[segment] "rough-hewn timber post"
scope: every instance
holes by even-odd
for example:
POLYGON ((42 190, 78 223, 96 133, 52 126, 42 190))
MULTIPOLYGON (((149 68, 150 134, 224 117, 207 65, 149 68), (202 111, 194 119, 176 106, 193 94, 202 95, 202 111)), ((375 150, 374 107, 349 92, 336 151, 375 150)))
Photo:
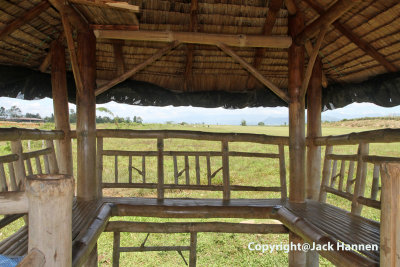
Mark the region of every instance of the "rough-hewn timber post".
POLYGON ((36 176, 28 176, 26 183, 26 193, 29 203, 29 235, 28 250, 39 249, 45 256, 45 266, 57 266, 64 267, 71 266, 72 262, 72 207, 74 187, 74 179, 68 175, 40 175, 36 176))
POLYGON ((400 231, 398 226, 400 222, 400 163, 386 163, 381 165, 382 188, 381 195, 381 220, 380 243, 380 266, 400 266, 400 231))
POLYGON ((312 143, 313 138, 321 136, 321 109, 322 87, 322 63, 319 57, 315 63, 307 92, 307 136, 310 141, 307 148, 307 170, 306 195, 307 199, 318 200, 319 196, 321 167, 321 150, 320 146, 315 146, 313 142, 312 143))
POLYGON ((72 149, 70 133, 68 98, 67 89, 65 58, 65 49, 63 45, 59 40, 55 40, 51 46, 51 70, 52 92, 55 121, 55 129, 64 131, 65 135, 64 140, 57 140, 56 152, 59 166, 59 173, 64 174, 73 175, 72 149))
MULTIPOLYGON (((299 46, 293 43, 289 50, 289 76, 288 91, 290 100, 289 103, 289 166, 290 174, 289 201, 295 203, 301 203, 305 201, 305 126, 305 99, 300 94, 302 83, 304 68, 304 46, 299 46)), ((289 34, 294 38, 302 29, 304 25, 304 19, 302 13, 298 12, 294 15, 289 17, 289 34)), ((305 266, 306 262, 305 252, 297 251, 291 251, 289 254, 289 266, 305 266)), ((289 241, 296 244, 302 243, 302 239, 293 233, 289 234, 289 241)))
POLYGON ((95 103, 95 97, 96 61, 96 40, 92 32, 79 32, 77 38, 77 52, 80 71, 83 82, 83 92, 77 92, 77 98, 76 102, 77 106, 77 198, 84 200, 92 200, 99 197, 99 184, 96 175, 96 146, 95 103))

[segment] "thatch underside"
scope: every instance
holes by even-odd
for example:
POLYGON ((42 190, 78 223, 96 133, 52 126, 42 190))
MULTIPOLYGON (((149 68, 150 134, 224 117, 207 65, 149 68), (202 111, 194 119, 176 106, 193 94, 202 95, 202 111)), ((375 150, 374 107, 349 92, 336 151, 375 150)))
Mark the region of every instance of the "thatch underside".
MULTIPOLYGON (((266 89, 257 90, 246 92, 235 92, 209 91, 186 93, 173 92, 153 84, 139 81, 129 80, 118 85, 106 92, 100 95, 96 99, 96 103, 106 103, 110 101, 121 103, 145 106, 190 106, 212 108, 216 107, 233 108, 256 107, 269 107, 284 106, 288 105, 270 91, 266 89)), ((385 107, 389 107, 400 105, 400 72, 398 73, 384 74, 360 83, 346 83, 331 85, 323 91, 322 105, 323 109, 331 109, 343 107, 354 102, 370 102, 385 107)), ((51 80, 49 74, 43 73, 25 68, 18 67, 0 66, 0 96, 18 98, 30 100, 51 97, 51 80)), ((68 87, 69 101, 75 104, 75 89, 74 82, 71 72, 68 75, 68 87)))
MULTIPOLYGON (((140 7, 140 14, 123 9, 99 7, 94 4, 81 4, 85 1, 68 0, 90 24, 136 26, 139 30, 166 31, 195 31, 203 33, 261 35, 269 12, 268 5, 270 1, 260 0, 233 0, 224 2, 212 0, 200 0, 195 14, 196 21, 195 30, 191 24, 191 1, 181 0, 174 1, 132 0, 127 2, 140 7)), ((258 82, 249 87, 250 74, 231 58, 215 46, 183 44, 133 76, 132 80, 147 82, 175 92, 195 92, 212 91, 243 92, 265 90, 264 86, 258 82), (193 55, 192 59, 188 57, 189 51, 193 55), (189 76, 187 69, 190 65, 189 76)), ((400 67, 400 8, 399 0, 366 0, 359 3, 339 19, 338 23, 351 30, 354 35, 366 42, 396 69, 400 67)), ((59 13, 51 6, 38 16, 23 25, 4 38, 0 38, 0 64, 26 67, 37 70, 48 53, 50 44, 63 31, 59 13)), ((323 42, 320 53, 323 64, 323 70, 330 84, 335 84, 364 81, 377 75, 389 72, 383 65, 358 46, 332 24, 323 42)), ((286 90, 288 82, 288 56, 287 49, 267 49, 256 69, 278 87, 286 90)), ((109 80, 118 76, 119 67, 116 61, 115 52, 112 40, 97 39, 97 78, 101 80, 109 80)), ((143 41, 122 41, 121 46, 126 71, 152 55, 166 43, 143 41)), ((0 28, 9 24, 39 4, 42 0, 32 0, 14 1, 0 0, 0 28)), ((317 3, 324 11, 336 1, 332 0, 295 0, 299 10, 305 14, 306 25, 318 18, 318 13, 308 2, 317 3)), ((288 12, 282 4, 271 32, 273 36, 287 36, 288 12)), ((256 48, 233 48, 234 51, 248 63, 255 64, 256 48)), ((67 54, 67 67, 72 68, 67 54)))

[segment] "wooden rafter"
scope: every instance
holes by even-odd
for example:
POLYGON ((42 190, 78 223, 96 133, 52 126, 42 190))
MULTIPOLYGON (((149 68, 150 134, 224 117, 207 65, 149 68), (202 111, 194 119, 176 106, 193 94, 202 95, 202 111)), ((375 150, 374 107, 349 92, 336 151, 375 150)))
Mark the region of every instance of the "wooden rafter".
POLYGON ((322 28, 333 23, 349 10, 356 4, 363 0, 339 0, 322 14, 321 13, 320 17, 304 28, 301 33, 297 35, 294 41, 300 45, 304 44, 306 40, 310 39, 316 36, 320 30, 322 28))
POLYGON ((295 0, 284 0, 285 5, 288 11, 289 15, 295 15, 297 12, 297 7, 294 1, 295 0))
MULTIPOLYGON (((307 40, 305 44, 305 48, 307 53, 309 56, 310 57, 314 49, 312 44, 310 40, 307 40)), ((326 75, 322 69, 322 85, 325 89, 328 85, 328 83, 326 75)))
MULTIPOLYGON (((274 27, 276 20, 278 14, 283 3, 283 0, 271 0, 269 3, 268 12, 264 23, 262 35, 268 36, 271 35, 273 27, 274 27)), ((266 52, 266 48, 256 48, 255 57, 253 63, 254 68, 257 69, 260 67, 262 60, 264 57, 266 52)), ((255 84, 255 80, 253 76, 249 76, 248 80, 247 81, 247 88, 254 88, 255 84)))
POLYGON ((17 29, 31 20, 38 16, 43 12, 50 7, 50 3, 47 1, 43 1, 31 9, 27 11, 21 16, 17 18, 13 21, 5 26, 4 28, 0 30, 0 40, 4 39, 6 37, 17 29))
POLYGON ((258 80, 272 91, 280 98, 287 103, 289 102, 289 98, 287 94, 274 84, 263 76, 262 74, 251 65, 244 60, 239 56, 230 48, 225 44, 221 43, 220 42, 217 46, 223 51, 230 56, 249 72, 258 80))
POLYGON ((159 59, 180 44, 180 42, 176 41, 172 42, 172 43, 161 49, 146 60, 128 71, 120 76, 110 81, 104 85, 94 91, 96 96, 106 91, 116 85, 126 80, 138 72, 154 62, 159 59))
POLYGON ((132 31, 139 30, 139 26, 137 25, 121 25, 117 24, 113 25, 94 24, 90 24, 89 27, 93 30, 127 30, 132 31))
POLYGON ((61 16, 64 29, 65 36, 67 41, 67 45, 70 56, 71 64, 73 72, 77 90, 79 92, 83 92, 83 83, 78 63, 77 55, 76 53, 75 46, 72 33, 72 29, 69 21, 66 15, 62 13, 61 16))
POLYGON ((64 1, 62 0, 49 0, 52 6, 53 6, 58 10, 60 14, 64 14, 68 19, 71 24, 79 31, 84 31, 84 32, 89 30, 89 26, 85 18, 84 18, 74 9, 64 1))
MULTIPOLYGON (((334 27, 351 41, 355 44, 362 50, 377 61, 386 68, 389 72, 395 72, 399 70, 395 65, 390 62, 381 54, 373 47, 367 42, 362 39, 354 33, 351 29, 337 21, 336 20, 333 24, 334 27)), ((320 14, 324 14, 324 8, 320 5, 314 0, 304 0, 307 4, 320 14)))
POLYGON ((131 11, 136 13, 139 12, 139 6, 129 4, 128 2, 117 1, 105 0, 69 0, 69 2, 76 4, 89 5, 104 8, 114 8, 121 9, 127 11, 131 11))
MULTIPOLYGON (((188 44, 187 47, 186 65, 185 69, 184 78, 184 91, 189 91, 189 89, 192 89, 192 69, 194 53, 194 45, 192 44, 188 44)), ((192 0, 191 3, 190 16, 190 20, 189 31, 192 32, 197 32, 198 30, 198 19, 197 15, 198 11, 198 1, 196 0, 192 0)))
POLYGON ((318 54, 324 38, 326 34, 328 29, 328 25, 324 26, 326 27, 321 28, 320 32, 318 36, 317 41, 310 56, 309 55, 309 60, 306 71, 303 81, 302 86, 300 91, 300 95, 301 97, 305 97, 309 83, 318 54))
POLYGON ((182 32, 160 31, 152 31, 142 30, 136 31, 98 30, 94 30, 95 36, 100 39, 118 39, 127 40, 144 41, 169 42, 177 41, 183 43, 192 44, 215 45, 222 43, 230 46, 241 47, 255 47, 278 48, 285 49, 291 46, 292 41, 291 37, 281 36, 244 35, 216 34, 193 32, 182 32))

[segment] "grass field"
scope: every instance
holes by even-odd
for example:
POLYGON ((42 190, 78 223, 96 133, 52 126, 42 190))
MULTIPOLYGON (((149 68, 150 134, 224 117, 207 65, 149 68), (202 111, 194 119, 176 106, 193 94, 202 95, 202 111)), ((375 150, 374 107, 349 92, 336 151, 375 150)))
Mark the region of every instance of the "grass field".
MULTIPOLYGON (((276 244, 289 242, 287 235, 262 235, 198 233, 198 240, 197 261, 199 266, 287 266, 288 255, 283 252, 268 253, 264 254, 248 250, 247 246, 249 242, 276 244)), ((231 184, 269 186, 279 185, 279 172, 277 160, 269 159, 248 159, 244 158, 236 159, 231 158, 231 184)), ((288 127, 254 126, 174 125, 133 125, 119 124, 118 129, 169 129, 192 130, 220 132, 238 132, 288 136, 288 127)), ((150 266, 186 266, 178 252, 145 252, 141 253, 121 253, 121 266, 131 266, 135 265, 150 266)), ((156 140, 104 139, 105 149, 132 150, 156 150, 156 140)), ((180 140, 167 140, 165 144, 165 150, 220 150, 220 142, 180 140)), ((189 245, 189 234, 151 234, 146 245, 189 245)), ((103 233, 98 243, 99 259, 99 266, 112 266, 112 233, 103 233)), ((166 197, 188 197, 221 198, 223 193, 217 192, 177 190, 166 192, 166 197)), ((103 194, 115 196, 130 196, 153 197, 157 196, 155 190, 142 189, 132 190, 106 189, 103 194)), ((242 143, 235 143, 230 146, 230 150, 235 151, 270 152, 277 152, 277 146, 242 143)), ((400 156, 400 147, 398 143, 389 145, 385 144, 371 144, 370 149, 370 154, 393 156, 400 156)), ((323 128, 323 135, 335 135, 374 129, 365 127, 346 127, 327 124, 323 128)), ((121 238, 122 246, 139 246, 147 234, 134 234, 122 233, 121 238)), ((279 197, 278 193, 233 192, 232 198, 258 198, 279 197)), ((103 182, 112 181, 114 177, 114 157, 106 158, 104 160, 103 182)), ((112 218, 112 220, 151 221, 155 222, 178 221, 195 221, 195 220, 182 220, 134 217, 127 218, 112 218)), ((24 224, 21 220, 3 229, 0 234, 0 241, 24 224)), ((119 164, 119 176, 122 182, 128 177, 128 164, 127 159, 120 159, 119 164)), ((149 183, 156 180, 155 159, 147 162, 147 175, 149 183)), ((328 196, 328 202, 346 209, 350 209, 350 202, 334 196, 328 196)), ((171 158, 166 158, 165 167, 166 182, 173 182, 173 166, 171 158)), ((356 153, 357 146, 341 146, 335 148, 334 152, 342 154, 356 153)), ((372 219, 379 220, 379 211, 364 207, 363 215, 372 219)), ((372 164, 368 169, 368 175, 366 196, 370 195, 370 188, 372 181, 372 164)), ((206 178, 205 158, 200 160, 202 184, 206 178)), ((0 154, 10 153, 9 143, 1 143, 0 154)), ((221 160, 213 157, 212 161, 213 171, 221 166, 221 160)), ((222 184, 222 175, 218 174, 213 180, 214 184, 222 184)), ((116 128, 115 124, 99 124, 97 128, 116 128)), ((31 142, 31 150, 42 146, 41 142, 31 142)), ((321 266, 332 266, 328 261, 320 259, 321 266)), ((237 222, 245 221, 238 219, 227 219, 218 221, 237 222)), ((39 127, 45 129, 52 129, 54 125, 46 124, 39 127)), ((140 167, 139 159, 134 159, 133 166, 140 167)), ((191 179, 195 179, 194 168, 190 168, 191 179)), ((245 220, 251 223, 265 222, 265 220, 245 220)), ((183 169, 183 159, 179 159, 179 169, 183 169)), ((183 252, 184 257, 188 260, 188 252, 183 252)), ((190 159, 190 165, 194 167, 194 159, 190 159)), ((76 142, 74 141, 73 150, 76 154, 76 142)), ((140 177, 136 174, 133 178, 139 181, 140 177)), ((288 150, 286 146, 285 151, 287 160, 288 150)), ((196 220, 197 221, 217 221, 212 220, 196 220)), ((288 159, 285 164, 288 168, 288 159)), ((25 148, 28 142, 24 142, 25 148)), ((76 169, 76 159, 74 163, 76 169)))

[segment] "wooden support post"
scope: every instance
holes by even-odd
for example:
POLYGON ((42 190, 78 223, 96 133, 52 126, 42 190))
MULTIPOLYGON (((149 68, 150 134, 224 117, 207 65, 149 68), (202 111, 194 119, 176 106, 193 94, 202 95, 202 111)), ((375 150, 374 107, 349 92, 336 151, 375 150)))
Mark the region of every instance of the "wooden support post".
POLYGON ((279 150, 279 160, 280 176, 281 194, 281 198, 283 199, 287 199, 287 192, 286 173, 285 158, 284 145, 280 145, 278 146, 279 150))
POLYGON ((58 39, 51 44, 51 72, 52 92, 55 121, 55 129, 64 131, 64 139, 56 141, 57 146, 57 155, 59 166, 59 170, 61 174, 73 175, 73 170, 72 147, 70 135, 69 112, 67 88, 65 50, 63 45, 58 39))
POLYGON ((191 232, 190 235, 190 244, 189 261, 189 267, 196 267, 197 257, 196 253, 197 247, 197 232, 191 232))
POLYGON ((119 267, 120 255, 120 232, 114 232, 113 245, 113 256, 112 261, 113 267, 119 267))
POLYGON ((164 157, 163 153, 164 149, 164 139, 160 138, 158 138, 157 141, 158 158, 157 163, 157 174, 158 178, 157 189, 157 199, 159 200, 163 200, 164 198, 164 157))
POLYGON ((361 215, 361 213, 363 205, 359 204, 357 200, 359 196, 364 196, 365 187, 366 183, 367 167, 367 163, 363 161, 363 156, 364 156, 368 155, 369 151, 369 144, 367 143, 361 143, 359 146, 358 150, 358 154, 356 178, 354 189, 353 199, 351 207, 351 213, 358 215, 361 215))
POLYGON ((95 107, 96 107, 94 90, 96 85, 96 58, 95 54, 96 50, 96 40, 92 32, 79 32, 77 37, 78 49, 78 59, 84 90, 77 92, 77 128, 76 132, 77 136, 77 197, 83 200, 91 200, 99 198, 99 184, 96 175, 96 140, 95 107))
POLYGON ((321 124, 321 112, 322 90, 322 61, 317 57, 314 67, 307 93, 307 137, 310 141, 307 148, 307 170, 306 195, 307 199, 318 200, 320 187, 321 161, 321 147, 314 144, 313 139, 322 135, 321 124))
POLYGON ((380 166, 381 170, 382 183, 381 202, 381 213, 380 236, 380 265, 393 267, 400 266, 400 230, 398 226, 400 222, 400 163, 384 163, 380 166))
POLYGON ((98 196, 101 197, 102 195, 102 182, 103 164, 103 137, 98 137, 97 140, 97 149, 96 162, 97 178, 99 187, 98 188, 98 196))
POLYGON ((329 181, 330 172, 331 168, 331 160, 327 158, 327 155, 331 154, 333 150, 333 147, 329 145, 327 145, 325 151, 324 163, 323 167, 322 178, 321 186, 319 194, 319 202, 326 202, 327 193, 326 192, 324 188, 324 187, 328 185, 329 181))
POLYGON ((74 187, 74 180, 72 176, 64 175, 40 175, 27 178, 26 187, 26 192, 29 202, 29 237, 28 250, 39 249, 45 256, 46 262, 44 266, 63 266, 67 267, 72 265, 72 207, 74 187))
POLYGON ((223 170, 222 168, 223 174, 223 200, 227 200, 226 201, 230 199, 230 181, 229 162, 229 150, 228 141, 224 140, 223 142, 222 140, 222 162, 223 170))
MULTIPOLYGON (((300 92, 302 84, 304 65, 304 46, 299 46, 293 43, 289 49, 289 54, 288 58, 289 66, 289 82, 288 86, 289 100, 289 163, 290 173, 289 202, 300 203, 305 202, 305 153, 306 149, 305 144, 305 101, 300 92)), ((293 38, 302 30, 304 23, 304 16, 299 12, 295 15, 289 17, 289 33, 293 38)), ((306 257, 304 252, 296 251, 289 251, 289 266, 306 266, 306 257)), ((296 244, 302 244, 302 239, 292 232, 289 235, 289 242, 296 244)))
POLYGON ((51 149, 51 153, 50 153, 47 155, 49 163, 49 170, 50 174, 58 174, 59 172, 58 163, 56 157, 53 140, 46 140, 46 146, 51 149))
POLYGON ((18 160, 13 162, 16 177, 16 181, 19 188, 20 187, 24 184, 26 175, 24 162, 23 157, 23 152, 22 143, 19 139, 18 141, 11 141, 11 152, 18 155, 18 160))

